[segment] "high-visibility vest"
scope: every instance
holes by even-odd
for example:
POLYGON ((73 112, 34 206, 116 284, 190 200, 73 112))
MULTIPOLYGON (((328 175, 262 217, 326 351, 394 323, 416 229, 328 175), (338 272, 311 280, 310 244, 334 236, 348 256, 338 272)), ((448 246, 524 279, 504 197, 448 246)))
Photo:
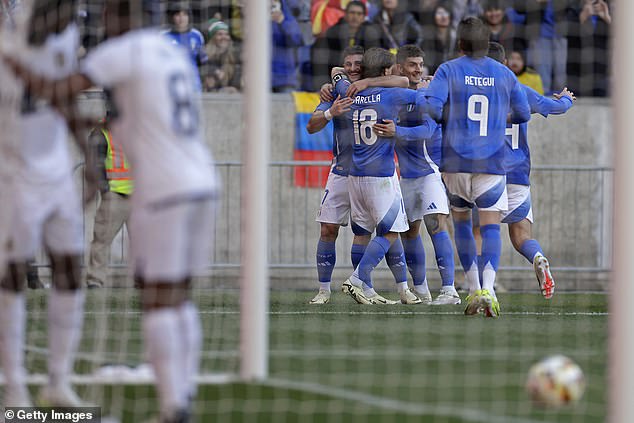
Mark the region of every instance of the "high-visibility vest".
POLYGON ((107 142, 107 154, 105 162, 105 168, 110 190, 119 194, 130 195, 133 191, 133 181, 131 177, 130 167, 126 158, 120 145, 112 141, 111 133, 107 130, 102 128, 101 130, 107 142))

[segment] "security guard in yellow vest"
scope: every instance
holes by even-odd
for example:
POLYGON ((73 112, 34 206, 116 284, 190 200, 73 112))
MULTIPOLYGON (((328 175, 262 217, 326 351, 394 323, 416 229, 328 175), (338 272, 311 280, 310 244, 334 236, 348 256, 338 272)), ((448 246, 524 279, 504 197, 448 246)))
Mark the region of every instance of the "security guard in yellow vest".
POLYGON ((119 143, 113 137, 107 126, 110 117, 108 113, 101 125, 93 129, 89 136, 89 146, 94 149, 97 156, 96 163, 99 166, 103 165, 103 169, 97 173, 101 174, 100 188, 100 201, 96 212, 86 282, 88 288, 98 288, 106 285, 110 249, 113 240, 129 217, 130 213, 130 196, 133 191, 133 182, 130 172, 130 167, 119 143))

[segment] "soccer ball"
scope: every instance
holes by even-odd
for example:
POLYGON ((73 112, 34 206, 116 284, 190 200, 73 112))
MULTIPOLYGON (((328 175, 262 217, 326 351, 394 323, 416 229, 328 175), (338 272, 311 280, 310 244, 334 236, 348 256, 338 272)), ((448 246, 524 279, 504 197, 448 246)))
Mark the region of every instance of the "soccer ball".
POLYGON ((546 358, 536 363, 530 368, 528 378, 526 385, 526 389, 530 397, 536 405, 554 408, 571 404, 579 400, 582 396, 585 390, 586 384, 584 375, 580 367, 573 361, 569 358, 562 355, 554 355, 546 358))

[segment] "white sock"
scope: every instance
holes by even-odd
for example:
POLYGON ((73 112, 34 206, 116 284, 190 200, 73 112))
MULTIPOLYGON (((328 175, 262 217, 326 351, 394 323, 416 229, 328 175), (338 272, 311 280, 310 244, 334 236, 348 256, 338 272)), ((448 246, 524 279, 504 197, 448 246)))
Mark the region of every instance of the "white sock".
POLYGON ((349 279, 352 284, 353 285, 357 287, 362 287, 363 284, 364 286, 364 282, 361 279, 360 280, 356 274, 354 274, 350 276, 349 279))
POLYGON ((48 326, 49 330, 48 337, 49 353, 48 366, 50 386, 61 386, 69 384, 69 378, 74 363, 74 359, 80 340, 83 320, 84 294, 82 290, 70 291, 62 291, 55 289, 51 289, 48 307, 48 326))
POLYGON ((397 285, 397 290, 400 294, 401 293, 408 289, 408 285, 407 281, 403 281, 405 282, 398 282, 397 285))
POLYGON ((368 289, 364 288, 363 291, 366 296, 366 297, 370 298, 376 296, 377 294, 374 288, 369 287, 368 289))
POLYGON ((188 404, 188 395, 187 376, 183 370, 185 358, 182 354, 182 337, 179 311, 175 308, 164 308, 145 312, 143 319, 143 333, 146 352, 155 374, 161 415, 167 416, 179 409, 186 408, 188 404))
POLYGON ((477 265, 476 263, 473 263, 470 269, 467 271, 465 273, 469 288, 469 293, 472 294, 476 291, 481 289, 480 284, 477 265))
POLYGON ((414 290, 419 294, 425 294, 429 292, 429 289, 427 279, 425 278, 422 284, 418 285, 414 285, 414 290))
POLYGON ((0 290, 0 351, 3 373, 6 381, 7 389, 26 390, 26 371, 24 367, 24 352, 26 315, 25 294, 6 290, 0 290))
POLYGON ((320 291, 324 291, 331 292, 331 282, 320 282, 320 291))
POLYGON ((491 295, 496 299, 494 288, 494 284, 496 275, 496 271, 495 271, 490 264, 487 264, 483 271, 483 287, 481 288, 488 290, 491 295))
POLYGON ((202 330, 199 313, 197 307, 191 302, 186 302, 179 310, 181 325, 181 329, 183 337, 184 355, 182 362, 185 364, 185 373, 187 377, 188 394, 191 398, 195 397, 197 390, 197 386, 195 380, 199 370, 202 345, 202 330))

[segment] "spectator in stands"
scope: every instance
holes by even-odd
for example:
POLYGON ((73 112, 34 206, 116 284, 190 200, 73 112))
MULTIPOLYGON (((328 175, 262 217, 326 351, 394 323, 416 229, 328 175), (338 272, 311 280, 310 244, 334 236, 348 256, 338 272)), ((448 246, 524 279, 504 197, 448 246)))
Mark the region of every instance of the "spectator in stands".
POLYGON ((423 44, 423 50, 425 54, 425 63, 429 70, 430 75, 434 73, 440 64, 452 58, 455 54, 456 36, 456 30, 451 26, 452 18, 449 7, 439 3, 435 8, 433 12, 434 19, 433 25, 425 28, 423 44))
POLYGON ((330 80, 330 69, 335 66, 339 66, 344 49, 350 46, 358 45, 366 49, 381 46, 381 33, 379 27, 365 20, 367 10, 365 3, 358 0, 351 0, 347 5, 344 17, 327 31, 324 37, 318 38, 313 46, 312 53, 313 72, 315 77, 314 86, 318 87, 330 80))
POLYGON ((534 67, 540 75, 543 82, 544 92, 549 95, 556 89, 566 86, 566 68, 568 44, 567 36, 569 35, 570 25, 574 19, 576 11, 575 0, 516 0, 514 6, 516 12, 526 15, 526 24, 525 29, 528 42, 528 64, 534 67))
POLYGON ((410 12, 399 7, 399 0, 381 0, 381 8, 373 21, 378 25, 382 32, 382 46, 395 54, 400 46, 407 44, 412 44, 418 46, 422 46, 423 36, 422 29, 410 12))
POLYGON ((208 57, 208 61, 203 78, 204 91, 209 92, 238 92, 241 87, 241 80, 239 58, 234 50, 233 43, 229 31, 228 25, 223 21, 216 19, 210 19, 207 32, 208 41, 205 47, 206 53, 208 57))
POLYGON ((286 0, 271 0, 272 45, 272 91, 277 93, 292 92, 298 88, 297 69, 297 60, 296 58, 297 48, 303 45, 302 33, 296 20, 291 13, 285 1, 286 0))
POLYGON ((502 45, 506 51, 511 51, 515 49, 515 29, 513 23, 508 20, 505 13, 505 0, 485 0, 483 4, 483 22, 489 27, 491 34, 489 39, 502 45))
MULTIPOLYGON (((311 11, 312 32, 315 37, 324 37, 328 29, 338 23, 345 15, 349 0, 312 0, 311 11)), ((361 0, 364 5, 367 10, 367 0, 361 0)))
MULTIPOLYGON (((207 63, 208 59, 204 47, 205 43, 203 35, 196 29, 190 26, 190 9, 186 2, 179 1, 169 4, 167 13, 170 29, 164 33, 172 39, 174 43, 183 46, 189 53, 192 63, 197 69, 201 66, 207 63)), ((202 89, 200 82, 200 78, 198 78, 198 88, 202 89)))
POLYGON ((611 22, 611 16, 608 3, 603 0, 582 0, 583 2, 578 11, 578 22, 575 33, 569 37, 568 55, 569 53, 568 68, 569 84, 579 95, 592 96, 607 96, 609 87, 608 68, 610 59, 609 54, 609 39, 611 22))
POLYGON ((480 0, 452 0, 452 9, 452 26, 456 29, 461 20, 467 17, 478 17, 482 15, 483 11, 480 0))
POLYGON ((530 68, 526 65, 526 61, 523 52, 516 50, 510 52, 508 56, 508 66, 518 78, 519 82, 533 89, 543 96, 544 93, 543 84, 540 75, 534 69, 530 68))

